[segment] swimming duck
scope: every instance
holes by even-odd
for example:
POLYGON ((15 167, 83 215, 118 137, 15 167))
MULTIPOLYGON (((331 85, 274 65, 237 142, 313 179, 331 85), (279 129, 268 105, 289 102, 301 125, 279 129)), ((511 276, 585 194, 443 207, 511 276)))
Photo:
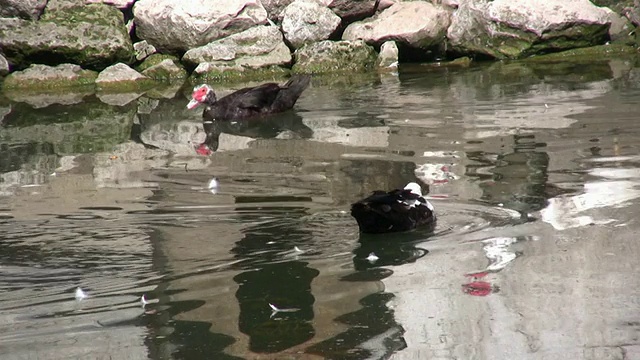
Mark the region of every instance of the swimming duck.
POLYGON ((414 182, 410 182, 402 189, 397 189, 387 192, 379 190, 375 191, 370 196, 351 205, 351 215, 355 218, 362 233, 384 233, 405 231, 414 229, 423 226, 433 225, 436 220, 435 210, 432 204, 423 197, 420 185, 414 182))
POLYGON ((192 99, 186 107, 191 110, 201 104, 207 105, 203 112, 203 122, 236 120, 252 118, 286 111, 292 108, 302 93, 308 87, 311 75, 295 75, 283 85, 275 83, 266 83, 258 86, 243 88, 219 99, 218 100, 213 90, 209 85, 203 84, 195 87, 192 94, 192 99))

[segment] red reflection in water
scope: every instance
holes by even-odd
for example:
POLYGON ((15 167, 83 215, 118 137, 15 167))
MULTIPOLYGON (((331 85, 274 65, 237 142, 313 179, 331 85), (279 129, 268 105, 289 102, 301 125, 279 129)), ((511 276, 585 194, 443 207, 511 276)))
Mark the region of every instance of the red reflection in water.
POLYGON ((212 154, 212 152, 207 145, 203 143, 196 148, 196 152, 197 154, 207 156, 212 154))
POLYGON ((462 290, 467 294, 474 296, 486 296, 493 292, 493 289, 491 284, 487 282, 483 281, 475 281, 470 283, 462 285, 462 290))

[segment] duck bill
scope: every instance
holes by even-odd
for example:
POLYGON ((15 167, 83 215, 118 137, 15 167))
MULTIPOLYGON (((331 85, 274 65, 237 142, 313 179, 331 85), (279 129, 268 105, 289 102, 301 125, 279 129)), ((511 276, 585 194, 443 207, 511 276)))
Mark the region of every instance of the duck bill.
POLYGON ((200 102, 194 99, 193 99, 187 104, 187 108, 189 109, 193 109, 199 105, 200 105, 200 102))

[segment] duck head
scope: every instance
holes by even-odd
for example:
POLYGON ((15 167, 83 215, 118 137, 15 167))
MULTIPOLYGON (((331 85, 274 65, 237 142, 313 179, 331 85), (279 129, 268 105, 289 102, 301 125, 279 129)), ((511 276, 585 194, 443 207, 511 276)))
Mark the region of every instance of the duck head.
POLYGON ((403 188, 406 190, 411 190, 412 193, 418 195, 418 196, 422 196, 422 190, 419 184, 418 184, 414 182, 410 182, 403 188))
POLYGON ((193 91, 192 96, 192 100, 188 103, 187 108, 192 109, 203 103, 210 104, 214 104, 217 100, 216 96, 212 88, 205 84, 201 84, 203 85, 196 86, 193 91))

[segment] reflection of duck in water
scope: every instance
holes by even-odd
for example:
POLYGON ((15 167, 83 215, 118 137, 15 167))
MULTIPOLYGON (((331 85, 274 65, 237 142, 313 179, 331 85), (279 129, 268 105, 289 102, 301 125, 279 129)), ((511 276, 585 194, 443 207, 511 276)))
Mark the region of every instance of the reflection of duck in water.
POLYGON ((404 189, 396 189, 389 192, 381 191, 374 191, 372 195, 353 204, 351 208, 351 215, 356 219, 361 232, 366 233, 385 233, 411 230, 418 227, 434 225, 436 218, 433 205, 423 197, 421 188, 416 182, 412 182, 406 185, 404 189))
POLYGON ((196 150, 200 155, 208 155, 217 150, 219 145, 219 137, 223 133, 254 138, 270 138, 283 137, 285 133, 287 138, 309 138, 313 135, 313 131, 303 123, 302 118, 293 112, 288 112, 281 114, 267 117, 258 121, 254 119, 249 119, 229 121, 212 121, 203 123, 204 130, 206 134, 206 138, 203 143, 198 146, 196 150))

